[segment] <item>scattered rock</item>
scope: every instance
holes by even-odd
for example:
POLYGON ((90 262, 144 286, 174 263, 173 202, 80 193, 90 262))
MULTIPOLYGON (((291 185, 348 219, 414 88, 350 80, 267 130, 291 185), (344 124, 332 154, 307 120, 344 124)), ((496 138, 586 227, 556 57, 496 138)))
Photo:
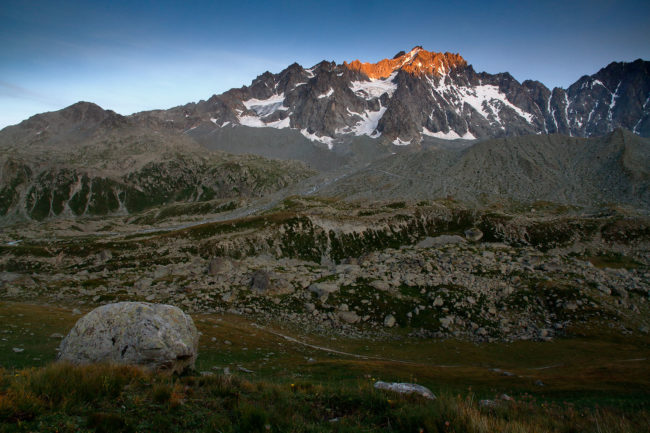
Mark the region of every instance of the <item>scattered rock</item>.
POLYGON ((483 232, 480 229, 476 228, 472 228, 470 229, 469 229, 464 232, 465 236, 469 241, 476 242, 480 240, 483 236, 483 232))
POLYGON ((175 306, 137 302, 122 302, 98 307, 80 319, 61 343, 58 359, 78 364, 102 362, 109 362, 139 365, 156 370, 180 373, 194 366, 198 350, 199 335, 191 318, 175 306))
POLYGON ((315 293, 321 301, 321 302, 325 302, 330 294, 339 291, 339 286, 334 283, 322 282, 314 283, 309 286, 309 291, 315 293))
POLYGON ((208 274, 212 276, 227 274, 231 272, 233 268, 233 264, 228 258, 220 257, 214 257, 210 262, 208 268, 208 274))
POLYGON ((395 317, 391 314, 390 314, 386 316, 385 317, 383 323, 385 327, 389 327, 389 328, 393 327, 396 323, 396 321, 395 317))
POLYGON ((376 280, 372 282, 371 281, 370 286, 378 290, 385 291, 389 291, 390 287, 389 283, 383 280, 376 280))
POLYGON ((463 238, 457 235, 443 235, 435 237, 427 237, 421 241, 416 244, 416 247, 423 248, 434 248, 452 244, 462 243, 467 242, 463 238))
POLYGON ((250 285, 251 289, 259 293, 264 293, 270 291, 271 287, 271 273, 267 271, 263 270, 256 270, 252 275, 250 285))
POLYGON ((436 397, 429 389, 423 386, 417 384, 407 383, 391 383, 380 381, 376 381, 373 388, 395 392, 403 394, 412 394, 414 393, 422 396, 428 399, 435 399, 436 397))
POLYGON ((360 318, 355 312, 351 311, 339 311, 338 314, 339 319, 349 324, 353 324, 359 322, 360 318))

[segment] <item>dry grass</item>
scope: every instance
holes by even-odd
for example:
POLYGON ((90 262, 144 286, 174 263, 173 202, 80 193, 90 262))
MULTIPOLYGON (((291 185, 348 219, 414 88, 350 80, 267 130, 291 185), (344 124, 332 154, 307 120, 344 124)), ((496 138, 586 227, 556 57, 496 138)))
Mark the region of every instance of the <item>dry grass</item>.
POLYGON ((233 376, 191 376, 179 377, 157 376, 133 367, 102 365, 79 367, 63 364, 52 364, 40 369, 23 370, 13 373, 2 370, 0 392, 0 431, 170 431, 275 432, 330 431, 468 432, 477 433, 506 432, 526 433, 531 432, 642 432, 650 423, 650 416, 647 410, 628 412, 609 409, 580 409, 570 404, 544 404, 528 396, 515 401, 498 401, 494 407, 484 408, 471 391, 463 395, 441 394, 434 402, 415 396, 406 396, 375 390, 370 379, 351 386, 325 386, 304 381, 291 384, 270 383, 262 380, 250 381, 233 376))

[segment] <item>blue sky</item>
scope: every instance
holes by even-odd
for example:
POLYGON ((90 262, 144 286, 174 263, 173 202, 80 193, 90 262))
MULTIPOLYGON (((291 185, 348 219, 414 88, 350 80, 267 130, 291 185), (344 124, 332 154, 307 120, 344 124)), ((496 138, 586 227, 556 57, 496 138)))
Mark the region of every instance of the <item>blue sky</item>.
POLYGON ((426 50, 458 52, 478 71, 509 72, 519 80, 536 79, 551 87, 566 87, 582 75, 591 74, 612 61, 631 61, 639 58, 650 59, 650 3, 646 1, 459 1, 256 1, 76 1, 2 0, 0 4, 0 127, 11 125, 39 112, 56 110, 83 99, 124 114, 155 108, 167 108, 208 97, 246 84, 265 71, 278 72, 295 61, 307 67, 325 59, 340 62, 347 60, 377 61, 421 44, 426 50))

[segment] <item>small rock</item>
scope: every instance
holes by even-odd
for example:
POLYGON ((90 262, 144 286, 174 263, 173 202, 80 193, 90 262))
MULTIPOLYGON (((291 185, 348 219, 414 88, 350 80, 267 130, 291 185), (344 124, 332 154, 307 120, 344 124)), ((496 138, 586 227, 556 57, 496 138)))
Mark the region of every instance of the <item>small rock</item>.
POLYGON ((484 400, 480 400, 479 403, 479 407, 486 408, 494 408, 498 406, 498 404, 497 402, 493 400, 486 399, 484 400))
POLYGON ((267 271, 263 270, 258 270, 253 273, 251 279, 250 285, 251 289, 259 293, 263 293, 268 292, 271 288, 271 273, 267 271))
POLYGON ((414 393, 431 400, 436 399, 436 396, 427 388, 423 386, 417 384, 409 383, 391 383, 380 381, 376 381, 373 388, 384 390, 391 391, 403 394, 412 394, 414 393))
POLYGON ((208 266, 208 274, 212 276, 222 275, 223 274, 227 274, 231 272, 233 268, 232 262, 228 259, 223 257, 216 257, 211 260, 208 266))
POLYGON ((394 316, 390 314, 389 313, 384 319, 383 323, 385 327, 389 327, 389 328, 393 327, 396 323, 396 320, 394 316))
POLYGON ((75 308, 72 310, 72 314, 77 315, 83 314, 82 313, 79 309, 75 308))
POLYGON ((24 351, 24 349, 23 348, 19 348, 15 347, 11 350, 16 353, 20 353, 24 351))
POLYGON ((321 301, 321 302, 325 302, 330 294, 339 291, 339 286, 334 283, 320 282, 318 283, 314 283, 310 285, 308 290, 316 294, 321 301))
POLYGON ((469 241, 475 242, 479 241, 483 236, 483 232, 480 229, 476 228, 473 228, 469 229, 464 232, 466 239, 471 240, 469 241))
POLYGON ((384 291, 388 291, 390 289, 390 285, 386 281, 382 280, 376 280, 372 282, 371 281, 370 286, 378 290, 384 291))
POLYGON ((455 235, 443 235, 435 237, 427 237, 415 245, 419 248, 431 248, 440 247, 446 245, 462 243, 467 242, 462 237, 455 235))
POLYGON ((59 333, 54 333, 50 335, 49 338, 61 339, 65 336, 59 333))
POLYGON ((353 324, 359 322, 360 318, 355 312, 351 311, 339 311, 338 314, 339 319, 349 324, 353 324))

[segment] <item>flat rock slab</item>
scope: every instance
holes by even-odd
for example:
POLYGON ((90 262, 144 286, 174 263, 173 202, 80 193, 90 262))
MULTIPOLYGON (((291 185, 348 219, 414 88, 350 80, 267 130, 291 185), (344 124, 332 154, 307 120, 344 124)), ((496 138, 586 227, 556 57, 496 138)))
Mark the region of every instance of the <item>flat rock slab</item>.
POLYGON ((453 244, 466 243, 465 239, 457 235, 441 235, 436 237, 427 237, 418 243, 416 246, 420 248, 432 248, 444 246, 453 244))
POLYGON ((121 302, 98 307, 79 319, 67 336, 61 342, 58 359, 78 364, 97 363, 101 362, 138 365, 159 371, 166 371, 180 373, 189 368, 193 368, 198 352, 199 335, 192 318, 175 306, 140 302, 121 302))
POLYGON ((395 392, 403 394, 410 394, 414 393, 422 396, 428 399, 435 399, 436 397, 429 389, 423 386, 415 384, 409 383, 391 383, 380 381, 376 381, 373 388, 395 392))

